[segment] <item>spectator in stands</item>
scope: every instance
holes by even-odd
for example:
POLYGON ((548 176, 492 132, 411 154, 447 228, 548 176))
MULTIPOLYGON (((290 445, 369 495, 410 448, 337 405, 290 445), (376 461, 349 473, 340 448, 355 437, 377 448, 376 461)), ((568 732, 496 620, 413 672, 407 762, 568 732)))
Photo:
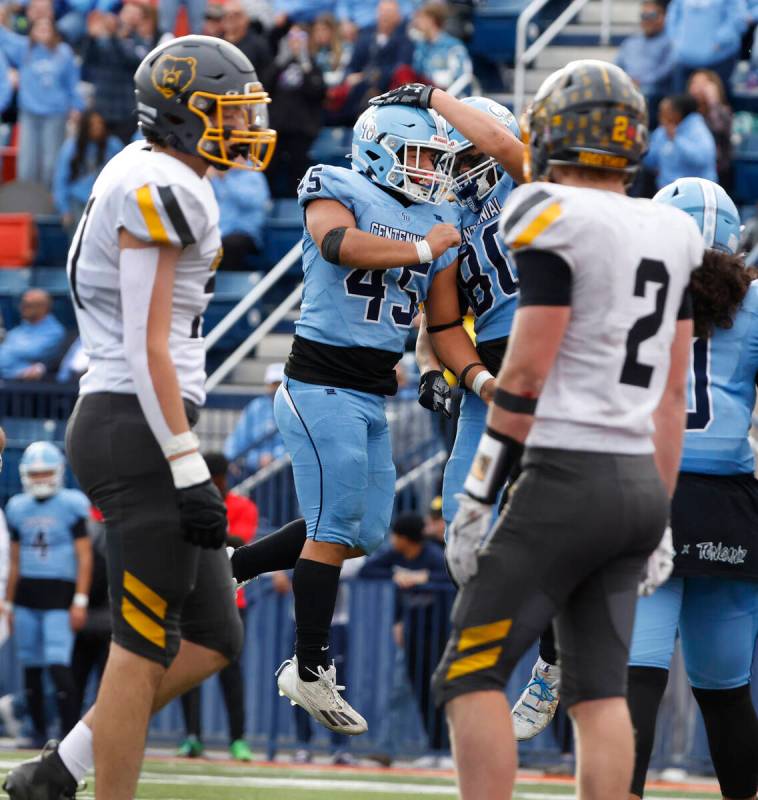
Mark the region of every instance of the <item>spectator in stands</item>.
POLYGON ((53 24, 46 16, 33 22, 28 38, 0 26, 0 46, 10 62, 18 71, 19 80, 18 101, 20 132, 19 136, 18 179, 39 183, 47 187, 51 186, 56 156, 65 137, 66 122, 85 108, 78 90, 80 71, 71 48, 61 40, 53 24))
POLYGON ((11 66, 7 58, 0 48, 0 116, 8 109, 12 102, 15 94, 18 76, 16 72, 11 66))
POLYGON ((675 63, 674 76, 674 91, 683 92, 690 74, 697 68, 707 68, 716 72, 727 87, 736 62, 746 21, 746 0, 671 0, 667 11, 666 28, 671 44, 675 63))
POLYGON ((89 359, 83 347, 80 337, 77 337, 71 344, 62 359, 56 377, 57 383, 78 382, 81 377, 87 370, 89 363, 89 359))
MULTIPOLYGON (((297 23, 310 22, 320 15, 334 11, 335 0, 274 0, 274 9, 277 15, 277 22, 278 26, 297 23)), ((371 0, 362 0, 366 5, 371 6, 371 0)))
POLYGON ((224 13, 223 22, 225 39, 235 45, 250 59, 260 78, 271 62, 271 51, 266 38, 251 28, 251 21, 254 10, 251 6, 250 0, 228 0, 224 5, 224 13))
POLYGON ((435 709, 430 694, 431 675, 438 663, 445 646, 447 633, 446 592, 420 590, 426 583, 449 584, 442 549, 428 541, 423 536, 424 522, 420 514, 406 513, 396 517, 390 531, 390 547, 368 558, 359 573, 359 578, 392 580, 398 588, 396 614, 396 621, 403 624, 403 642, 408 678, 416 698, 431 748, 437 750, 443 749, 445 738, 445 725, 441 711, 435 709))
POLYGON ((432 500, 429 506, 425 520, 424 529, 423 533, 426 540, 444 549, 445 543, 445 522, 442 513, 442 496, 436 496, 432 500))
POLYGON ((23 294, 20 305, 21 321, 19 325, 9 330, 4 341, 0 345, 0 377, 6 379, 37 380, 42 378, 59 353, 65 338, 65 330, 51 311, 52 303, 50 295, 42 289, 29 289, 23 294))
POLYGON ((248 470, 254 472, 270 464, 273 460, 284 455, 285 449, 274 418, 273 408, 274 396, 284 377, 284 363, 272 363, 267 367, 264 378, 266 393, 253 399, 245 408, 237 422, 233 431, 227 439, 224 446, 224 454, 229 461, 243 459, 248 470))
POLYGON ((129 143, 137 127, 133 82, 134 71, 153 46, 153 42, 145 40, 138 31, 146 11, 142 4, 127 0, 118 15, 94 11, 89 14, 87 25, 88 34, 81 46, 84 78, 94 85, 94 107, 103 117, 108 127, 109 132, 120 138, 125 144, 129 143))
POLYGON ((689 95, 675 95, 662 99, 658 110, 660 126, 651 134, 649 150, 643 161, 645 168, 657 173, 656 184, 659 189, 681 177, 702 177, 713 181, 717 181, 715 141, 702 116, 697 110, 697 102, 689 95))
POLYGON ((343 40, 341 26, 332 14, 324 14, 317 18, 312 27, 310 34, 310 54, 313 62, 321 72, 326 86, 331 87, 341 83, 344 78, 346 68, 352 55, 352 42, 343 40))
MULTIPOLYGON (((465 76, 471 77, 473 73, 472 62, 465 45, 444 30, 448 12, 446 6, 437 2, 429 2, 420 8, 413 17, 412 27, 416 40, 412 66, 424 83, 431 83, 440 88, 447 89, 457 81, 465 76)), ((462 93, 466 94, 470 88, 470 83, 459 87, 462 93)))
MULTIPOLYGON (((226 506, 228 524, 227 545, 235 548, 248 543, 255 537, 258 525, 258 508, 252 500, 229 491, 227 480, 229 464, 223 453, 212 452, 205 455, 211 479, 223 498, 226 506)), ((229 731, 229 751, 232 759, 247 762, 252 761, 252 753, 244 738, 245 722, 245 705, 243 676, 239 657, 218 672, 228 719, 229 731)), ((202 742, 201 701, 201 688, 199 684, 181 697, 187 735, 178 752, 179 756, 192 758, 202 755, 204 748, 202 742)), ((237 591, 237 604, 244 627, 246 602, 244 589, 237 591)))
POLYGON ((277 197, 294 197, 300 180, 310 165, 309 150, 322 125, 322 115, 321 104, 325 95, 325 88, 321 69, 311 60, 308 43, 308 32, 301 26, 294 24, 280 44, 278 55, 270 69, 265 72, 264 84, 272 100, 270 111, 270 120, 278 135, 276 153, 267 174, 273 195, 277 197))
POLYGON ((33 23, 39 19, 45 18, 54 23, 55 19, 53 0, 28 0, 25 7, 20 4, 4 5, 0 7, 0 21, 5 25, 18 34, 28 35, 33 23))
POLYGON ((223 259, 220 266, 226 270, 250 270, 249 256, 261 251, 263 240, 263 230, 270 207, 270 195, 267 181, 262 173, 238 169, 222 171, 211 168, 208 172, 220 210, 220 230, 223 248, 223 259))
POLYGON ((161 30, 173 33, 175 29, 180 6, 184 5, 186 9, 190 33, 201 33, 203 26, 203 22, 206 5, 207 0, 160 0, 158 6, 159 12, 160 26, 161 30))
MULTIPOLYGON (((336 0, 336 15, 341 22, 349 21, 359 30, 370 28, 376 21, 377 0, 336 0)), ((402 18, 407 20, 419 4, 421 0, 399 0, 398 5, 402 18)))
POLYGON ((733 113, 728 101, 724 85, 718 74, 712 70, 700 69, 692 73, 688 82, 687 91, 697 101, 698 109, 715 140, 717 159, 717 170, 719 183, 729 192, 731 184, 732 135, 733 113))
POLYGON ((86 205, 96 178, 105 163, 123 148, 123 144, 119 138, 109 134, 104 119, 97 111, 89 110, 84 113, 78 121, 75 133, 65 141, 58 154, 53 181, 53 197, 57 211, 61 215, 63 224, 71 237, 86 205))
POLYGON ((368 98, 388 90, 402 67, 406 73, 396 82, 403 83, 403 77, 409 77, 409 68, 413 59, 413 44, 407 34, 398 0, 379 0, 376 16, 376 24, 360 31, 350 63, 347 68, 347 76, 341 88, 344 96, 344 101, 332 120, 337 123, 352 125, 359 113, 366 105, 368 98))
POLYGON ((207 5, 205 10, 202 34, 219 38, 223 38, 224 32, 224 25, 223 21, 224 13, 224 6, 217 2, 212 2, 207 5))
POLYGON ((74 645, 71 667, 77 690, 78 717, 81 713, 85 698, 85 693, 90 677, 94 671, 97 677, 97 684, 101 680, 110 647, 111 631, 110 605, 109 601, 105 541, 105 526, 103 516, 97 508, 91 506, 89 518, 86 523, 88 535, 92 544, 92 574, 87 611, 87 618, 83 628, 77 634, 74 645))
MULTIPOLYGON (((641 33, 627 37, 622 43, 617 54, 615 63, 627 72, 637 84, 646 97, 651 114, 655 111, 662 97, 671 92, 671 83, 674 66, 674 59, 671 44, 665 31, 666 9, 666 0, 647 0, 641 4, 640 17, 641 33)), ((655 123, 651 119, 651 127, 655 123)))

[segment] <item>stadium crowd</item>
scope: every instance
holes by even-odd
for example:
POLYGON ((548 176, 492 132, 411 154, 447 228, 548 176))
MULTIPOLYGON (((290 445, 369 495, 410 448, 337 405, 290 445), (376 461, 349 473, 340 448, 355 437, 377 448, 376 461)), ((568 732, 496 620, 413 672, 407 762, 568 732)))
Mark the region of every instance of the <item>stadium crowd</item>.
MULTIPOLYGON (((310 150, 324 126, 351 126, 369 98, 403 84, 419 81, 468 95, 476 79, 474 62, 466 45, 469 4, 388 0, 225 0, 162 1, 156 6, 142 0, 30 0, 0 7, 0 105, 5 123, 18 126, 16 179, 44 185, 69 237, 73 236, 101 168, 138 135, 132 77, 136 66, 155 45, 170 38, 178 27, 231 41, 250 58, 271 97, 271 126, 278 131, 277 153, 267 173, 213 170, 208 173, 221 211, 222 269, 250 271, 252 257, 262 252, 271 200, 295 197, 298 183, 311 165, 310 150), (185 20, 177 22, 183 4, 185 20)), ((640 32, 621 43, 616 60, 642 89, 656 125, 632 194, 648 197, 681 177, 705 177, 730 191, 733 185, 733 78, 738 61, 746 62, 745 86, 757 84, 758 1, 734 0, 701 4, 680 0, 643 0, 640 5, 640 32)), ((65 497, 72 511, 61 575, 29 575, 29 580, 65 581, 74 599, 70 610, 90 607, 87 622, 74 612, 61 623, 76 640, 69 663, 62 663, 59 654, 67 645, 53 640, 40 659, 27 642, 25 697, 0 698, 0 715, 9 733, 28 735, 34 747, 43 745, 48 729, 41 665, 49 668, 55 685, 62 736, 76 723, 92 668, 102 668, 109 629, 95 612, 105 606, 99 512, 80 494, 65 497)), ((416 513, 396 516, 388 549, 355 566, 359 578, 393 580, 398 588, 397 620, 406 604, 415 606, 414 624, 397 634, 409 657, 405 666, 434 750, 446 747, 444 724, 430 706, 429 680, 446 635, 427 636, 431 600, 416 587, 447 581, 440 546, 440 502, 437 497, 425 520, 416 513)), ((73 381, 87 368, 75 330, 67 330, 55 316, 48 292, 33 287, 22 294, 19 325, 9 326, 0 345, 0 379, 16 381, 73 381)), ((220 452, 208 455, 230 518, 229 546, 235 547, 256 537, 259 510, 226 487, 226 458, 232 463, 232 479, 264 468, 285 452, 273 416, 273 393, 282 381, 282 365, 272 363, 264 377, 266 391, 243 410, 220 452)), ((248 761, 240 664, 234 661, 221 673, 233 758, 248 761)), ((202 727, 198 692, 183 697, 187 737, 180 754, 191 757, 202 754, 202 727)), ((14 548, 1 541, 8 534, 0 526, 0 576, 8 559, 12 591, 0 587, 0 597, 23 609, 23 577, 13 572, 14 548)), ((310 760, 309 717, 298 715, 299 760, 310 760)), ((758 251, 758 225, 746 226, 742 249, 758 251)), ((347 619, 341 615, 333 628, 332 654, 349 658, 337 642, 347 619)), ((338 737, 331 747, 336 764, 349 760, 338 737)), ((276 592, 290 592, 289 577, 281 573, 274 580, 276 592)), ((54 462, 50 468, 62 482, 64 463, 54 462)), ((394 432, 393 445, 412 448, 394 432)), ((18 523, 11 525, 13 542, 20 539, 18 523)), ((418 413, 413 385, 408 398, 418 413)))

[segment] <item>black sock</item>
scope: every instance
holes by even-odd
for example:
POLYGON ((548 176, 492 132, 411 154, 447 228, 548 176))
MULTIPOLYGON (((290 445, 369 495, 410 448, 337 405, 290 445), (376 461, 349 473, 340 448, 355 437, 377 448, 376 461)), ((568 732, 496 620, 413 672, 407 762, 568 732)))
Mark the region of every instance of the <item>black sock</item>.
POLYGON ((301 558, 295 564, 292 585, 295 605, 296 639, 295 650, 300 678, 305 681, 315 681, 318 665, 327 668, 329 664, 329 633, 337 595, 341 567, 301 558))
POLYGON ((26 667, 24 671, 25 697, 26 697, 27 710, 32 721, 35 733, 38 738, 44 739, 46 736, 46 720, 45 716, 42 671, 42 667, 26 667))
POLYGON ((558 656, 556 648, 554 630, 551 622, 541 635, 539 643, 539 654, 543 661, 553 666, 557 665, 558 661, 558 656))
POLYGON ((198 740, 202 740, 201 725, 201 690, 200 686, 196 686, 184 693, 181 697, 182 708, 187 736, 195 736, 198 740))
POLYGON ((628 670, 628 685, 627 696, 630 713, 635 735, 635 760, 630 793, 643 797, 644 789, 649 763, 653 749, 657 714, 668 680, 668 670, 662 668, 630 666, 628 670))
POLYGON ((65 737, 78 721, 78 712, 79 708, 78 695, 71 668, 65 665, 59 664, 50 666, 49 670, 55 686, 57 703, 60 719, 61 740, 65 737))
POLYGON ((234 578, 239 582, 251 579, 265 573, 281 570, 289 570, 295 567, 306 539, 306 524, 304 519, 300 518, 286 525, 280 529, 236 550, 231 560, 234 578))

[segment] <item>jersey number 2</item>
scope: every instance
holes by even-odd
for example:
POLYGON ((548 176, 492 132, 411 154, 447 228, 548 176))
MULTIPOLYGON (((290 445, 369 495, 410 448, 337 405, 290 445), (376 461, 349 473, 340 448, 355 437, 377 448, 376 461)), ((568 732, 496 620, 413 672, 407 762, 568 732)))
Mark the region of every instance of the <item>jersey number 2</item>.
POLYGON ((656 335, 661 326, 669 287, 670 276, 663 262, 644 258, 638 266, 635 279, 634 296, 644 297, 648 283, 658 284, 654 311, 637 320, 628 333, 626 348, 626 356, 620 378, 621 383, 648 389, 652 379, 653 367, 640 363, 638 359, 640 344, 656 335))

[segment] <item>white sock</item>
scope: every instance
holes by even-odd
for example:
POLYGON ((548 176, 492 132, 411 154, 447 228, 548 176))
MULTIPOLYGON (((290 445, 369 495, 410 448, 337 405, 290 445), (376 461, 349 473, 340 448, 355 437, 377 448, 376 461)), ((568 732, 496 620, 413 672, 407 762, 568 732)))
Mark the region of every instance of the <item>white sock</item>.
POLYGON ((92 738, 92 731, 83 721, 79 721, 76 725, 60 743, 58 752, 64 764, 77 783, 83 779, 87 772, 93 768, 94 760, 92 738))

